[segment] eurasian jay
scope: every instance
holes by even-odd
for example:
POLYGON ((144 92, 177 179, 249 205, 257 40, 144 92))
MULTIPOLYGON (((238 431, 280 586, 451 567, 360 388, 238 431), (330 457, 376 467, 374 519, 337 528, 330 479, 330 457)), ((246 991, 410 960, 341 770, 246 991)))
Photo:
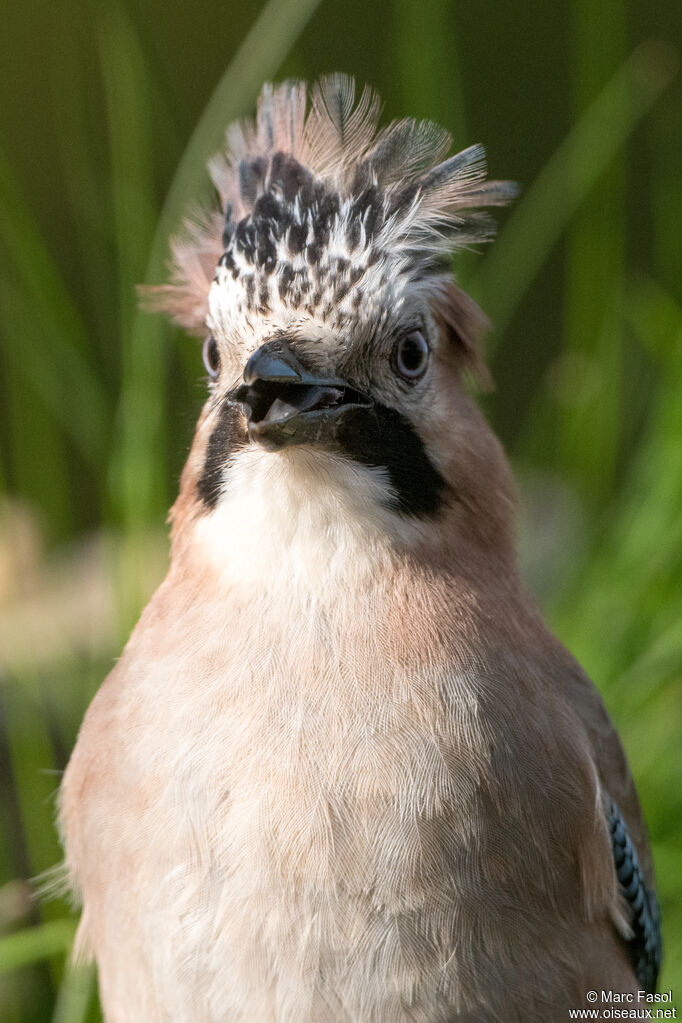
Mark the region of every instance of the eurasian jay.
POLYGON ((595 686, 547 628, 519 579, 514 549, 513 488, 507 458, 465 385, 484 372, 479 349, 485 318, 449 276, 451 252, 491 234, 484 208, 506 203, 511 185, 485 181, 484 152, 478 145, 446 159, 449 135, 433 123, 402 120, 378 131, 379 99, 367 88, 355 103, 353 80, 332 75, 308 91, 299 81, 262 89, 256 120, 229 127, 226 153, 210 165, 221 209, 192 220, 174 248, 174 279, 152 298, 190 331, 203 332, 208 391, 173 510, 170 571, 143 613, 121 657, 87 712, 61 791, 61 821, 70 881, 83 903, 77 948, 96 957, 106 1023, 554 1023, 585 1004, 586 992, 654 990, 660 957, 660 931, 647 833, 624 752, 595 686))

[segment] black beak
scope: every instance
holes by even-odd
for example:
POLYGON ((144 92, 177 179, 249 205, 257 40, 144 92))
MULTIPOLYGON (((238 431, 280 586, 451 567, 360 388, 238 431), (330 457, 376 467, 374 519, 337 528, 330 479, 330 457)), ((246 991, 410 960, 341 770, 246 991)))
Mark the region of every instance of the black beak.
POLYGON ((321 444, 332 447, 340 429, 357 408, 368 408, 372 403, 370 399, 341 379, 332 377, 319 377, 306 370, 285 340, 277 339, 266 343, 250 357, 244 371, 244 384, 232 393, 232 399, 246 407, 249 437, 269 450, 277 450, 293 444, 321 444))

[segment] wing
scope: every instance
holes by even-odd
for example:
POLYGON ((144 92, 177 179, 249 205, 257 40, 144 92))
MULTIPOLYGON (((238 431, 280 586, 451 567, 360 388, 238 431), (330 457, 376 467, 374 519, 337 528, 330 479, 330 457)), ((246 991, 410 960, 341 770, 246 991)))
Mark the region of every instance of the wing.
POLYGON ((630 911, 630 923, 633 933, 628 942, 628 952, 639 984, 649 992, 655 991, 662 951, 660 916, 655 890, 655 878, 647 829, 632 776, 623 747, 596 688, 580 668, 567 682, 568 697, 581 716, 588 733, 605 797, 605 806, 610 830, 615 869, 625 902, 630 911))
POLYGON ((639 983, 643 989, 650 993, 655 993, 660 966, 662 951, 662 942, 659 907, 655 892, 648 888, 643 877, 637 853, 634 847, 625 821, 616 803, 609 799, 609 826, 616 871, 621 891, 631 911, 631 923, 633 934, 628 943, 628 952, 639 983))

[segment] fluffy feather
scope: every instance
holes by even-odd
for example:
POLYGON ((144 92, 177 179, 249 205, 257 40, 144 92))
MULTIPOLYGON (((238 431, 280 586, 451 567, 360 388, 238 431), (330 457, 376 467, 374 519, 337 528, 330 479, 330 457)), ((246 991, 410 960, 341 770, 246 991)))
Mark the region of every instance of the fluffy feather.
POLYGON ((306 206, 315 208, 335 197, 338 221, 356 219, 358 231, 367 234, 371 209, 374 245, 389 245, 397 258, 401 249, 409 253, 414 273, 432 272, 439 255, 489 238, 493 226, 480 208, 506 204, 516 191, 509 182, 486 182, 484 148, 475 145, 448 159, 443 159, 452 142, 447 131, 430 121, 400 120, 378 131, 380 98, 367 86, 356 103, 354 80, 338 73, 322 79, 311 88, 309 104, 305 83, 293 81, 263 87, 255 120, 240 121, 228 127, 225 152, 210 161, 209 170, 220 200, 220 213, 192 214, 183 231, 172 243, 173 263, 171 284, 143 291, 146 307, 165 312, 190 332, 201 333, 205 328, 208 289, 219 257, 236 232, 248 232, 258 200, 268 194, 289 201, 286 216, 303 225, 306 206))

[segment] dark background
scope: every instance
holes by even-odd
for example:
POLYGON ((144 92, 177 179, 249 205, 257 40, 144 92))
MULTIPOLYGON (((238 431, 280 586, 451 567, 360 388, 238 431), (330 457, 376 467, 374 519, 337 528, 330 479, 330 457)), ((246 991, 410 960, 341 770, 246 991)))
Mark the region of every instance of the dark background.
MULTIPOLYGON (((37 899, 31 880, 58 863, 60 852, 53 825, 54 794, 82 714, 166 565, 165 522, 205 389, 198 342, 136 310, 135 283, 162 280, 167 238, 187 204, 206 192, 205 157, 218 149, 228 120, 251 112, 262 80, 343 70, 376 87, 385 101, 384 117, 426 116, 447 125, 458 148, 479 141, 487 147, 491 176, 520 181, 523 194, 513 210, 500 215, 499 241, 486 253, 461 257, 456 272, 495 322, 488 349, 497 389, 483 401, 514 462, 520 489, 520 546, 524 571, 553 627, 598 683, 627 747, 652 833, 665 920, 664 989, 682 983, 682 292, 682 90, 679 71, 682 7, 671 0, 574 0, 570 3, 415 0, 284 0, 183 4, 28 0, 3 10, 0 70, 0 815, 0 1020, 68 1023, 97 1017, 91 975, 63 971, 74 927, 61 897, 37 899)), ((41 888, 59 887, 51 875, 41 888)))

